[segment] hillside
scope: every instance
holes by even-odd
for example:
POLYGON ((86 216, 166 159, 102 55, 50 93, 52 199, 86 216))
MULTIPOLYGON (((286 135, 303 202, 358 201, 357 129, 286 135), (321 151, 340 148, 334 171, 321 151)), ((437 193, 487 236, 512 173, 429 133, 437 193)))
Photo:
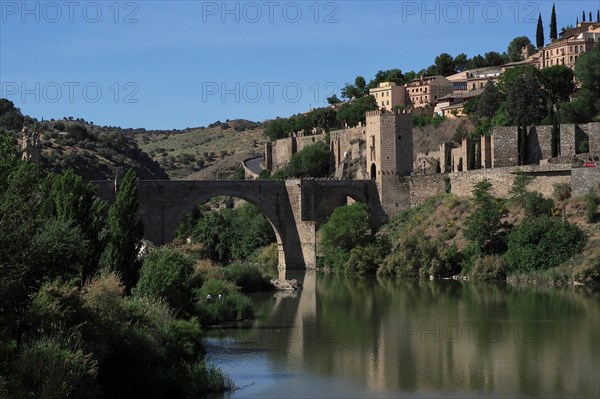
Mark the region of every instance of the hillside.
MULTIPOLYGON (((560 285, 576 281, 588 284, 598 283, 600 278, 598 244, 600 240, 600 227, 597 217, 595 223, 587 223, 585 216, 586 203, 584 198, 572 198, 564 200, 555 199, 552 214, 561 216, 565 220, 581 229, 587 238, 585 245, 580 253, 571 257, 557 266, 544 270, 531 271, 527 273, 509 270, 506 263, 496 264, 484 261, 485 256, 479 254, 465 236, 468 221, 478 207, 471 200, 449 195, 434 198, 422 205, 411 209, 390 220, 378 233, 378 237, 384 237, 390 243, 391 251, 384 263, 390 265, 397 263, 411 265, 420 265, 412 269, 407 266, 396 266, 401 270, 401 274, 409 275, 418 273, 425 276, 443 274, 443 270, 438 270, 440 261, 447 269, 453 262, 458 262, 462 265, 452 271, 476 279, 502 279, 505 274, 508 282, 514 284, 522 283, 560 285), (478 257, 482 257, 481 262, 477 261, 478 257)), ((505 200, 500 203, 505 213, 502 220, 506 234, 522 224, 525 219, 531 217, 522 206, 511 200, 505 200)))
POLYGON ((114 179, 116 173, 122 173, 131 168, 135 170, 138 177, 145 180, 168 179, 167 175, 158 164, 139 148, 133 139, 120 128, 95 126, 82 120, 63 120, 38 122, 35 128, 40 134, 43 145, 41 165, 44 170, 56 172, 71 168, 79 175, 88 180, 114 179))
POLYGON ((136 132, 133 136, 141 149, 145 152, 165 170, 171 179, 218 179, 229 178, 240 165, 243 159, 262 154, 263 150, 263 143, 268 140, 261 124, 243 120, 234 120, 223 123, 217 122, 206 127, 188 129, 181 131, 150 131, 136 132))

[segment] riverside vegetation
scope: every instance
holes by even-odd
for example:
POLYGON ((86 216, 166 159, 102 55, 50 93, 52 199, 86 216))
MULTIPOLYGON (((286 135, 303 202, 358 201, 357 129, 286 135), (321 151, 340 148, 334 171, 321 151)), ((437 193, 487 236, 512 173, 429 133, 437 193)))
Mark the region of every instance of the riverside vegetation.
MULTIPOLYGON (((252 302, 242 293, 265 288, 267 281, 258 266, 237 264, 207 268, 200 267, 193 251, 187 254, 169 247, 142 249, 143 224, 136 216, 138 206, 134 172, 129 171, 121 182, 115 202, 109 207, 95 196, 94 187, 71 171, 43 174, 37 166, 21 160, 14 135, 0 131, 0 398, 67 398, 194 397, 210 391, 221 391, 232 387, 232 381, 215 367, 205 364, 201 325, 250 319, 254 314, 252 302)), ((247 258, 255 249, 250 244, 229 254, 215 248, 213 252, 228 261, 247 258)), ((256 220, 254 209, 242 208, 236 222, 246 224, 245 217, 256 220)), ((204 237, 210 217, 198 226, 196 236, 204 237)), ((258 244, 268 243, 272 237, 266 234, 258 244)), ((257 228, 265 227, 259 219, 257 228)))
POLYGON ((417 278, 448 278, 456 275, 477 280, 507 280, 514 283, 525 282, 551 284, 579 283, 584 284, 597 284, 600 280, 600 254, 598 243, 600 236, 597 220, 598 191, 591 191, 585 199, 571 199, 569 185, 558 185, 555 189, 555 199, 545 198, 539 193, 526 191, 529 177, 522 173, 516 173, 511 199, 505 200, 491 196, 491 183, 485 180, 475 185, 472 201, 447 194, 433 198, 421 205, 402 212, 376 231, 371 225, 366 205, 358 203, 339 208, 333 212, 327 223, 320 228, 322 258, 320 264, 322 269, 340 273, 376 274, 382 276, 417 278))

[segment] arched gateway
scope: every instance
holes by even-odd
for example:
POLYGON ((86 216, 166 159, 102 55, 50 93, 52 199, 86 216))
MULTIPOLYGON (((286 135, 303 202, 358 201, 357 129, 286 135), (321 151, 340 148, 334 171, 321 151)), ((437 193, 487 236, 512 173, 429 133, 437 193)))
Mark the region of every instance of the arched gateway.
MULTIPOLYGON (((138 181, 139 214, 145 225, 144 238, 158 245, 171 241, 180 222, 194 207, 216 196, 232 196, 243 199, 256 206, 270 222, 274 229, 279 250, 279 270, 312 268, 316 267, 316 230, 328 217, 335 208, 346 203, 348 197, 368 204, 373 220, 377 224, 383 223, 386 217, 379 200, 379 196, 374 182, 370 181, 300 180, 255 180, 251 181, 138 181)), ((110 202, 115 198, 115 181, 98 181, 99 196, 110 202)))

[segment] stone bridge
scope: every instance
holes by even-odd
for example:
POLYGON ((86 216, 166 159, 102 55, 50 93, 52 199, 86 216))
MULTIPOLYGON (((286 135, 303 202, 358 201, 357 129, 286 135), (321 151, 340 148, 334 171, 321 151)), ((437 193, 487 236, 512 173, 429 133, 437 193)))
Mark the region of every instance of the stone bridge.
MULTIPOLYGON (((339 180, 296 180, 184 181, 138 181, 139 213, 145 224, 144 238, 157 245, 168 243, 173 239, 176 229, 182 220, 194 207, 207 201, 216 196, 233 196, 254 204, 270 222, 274 229, 279 251, 279 270, 316 268, 316 230, 338 206, 348 204, 348 198, 368 205, 374 224, 379 225, 385 221, 386 215, 381 205, 375 181, 339 180)), ((99 190, 98 195, 111 203, 115 196, 115 181, 96 181, 99 190)))

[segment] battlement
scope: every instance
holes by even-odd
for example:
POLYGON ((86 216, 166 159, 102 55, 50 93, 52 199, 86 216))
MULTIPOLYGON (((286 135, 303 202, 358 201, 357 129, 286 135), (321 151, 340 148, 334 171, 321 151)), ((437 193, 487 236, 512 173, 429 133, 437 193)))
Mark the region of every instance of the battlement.
POLYGON ((412 114, 412 110, 407 108, 408 109, 399 109, 394 111, 380 110, 367 111, 366 113, 366 117, 367 119, 384 115, 390 116, 405 115, 410 115, 412 114))

